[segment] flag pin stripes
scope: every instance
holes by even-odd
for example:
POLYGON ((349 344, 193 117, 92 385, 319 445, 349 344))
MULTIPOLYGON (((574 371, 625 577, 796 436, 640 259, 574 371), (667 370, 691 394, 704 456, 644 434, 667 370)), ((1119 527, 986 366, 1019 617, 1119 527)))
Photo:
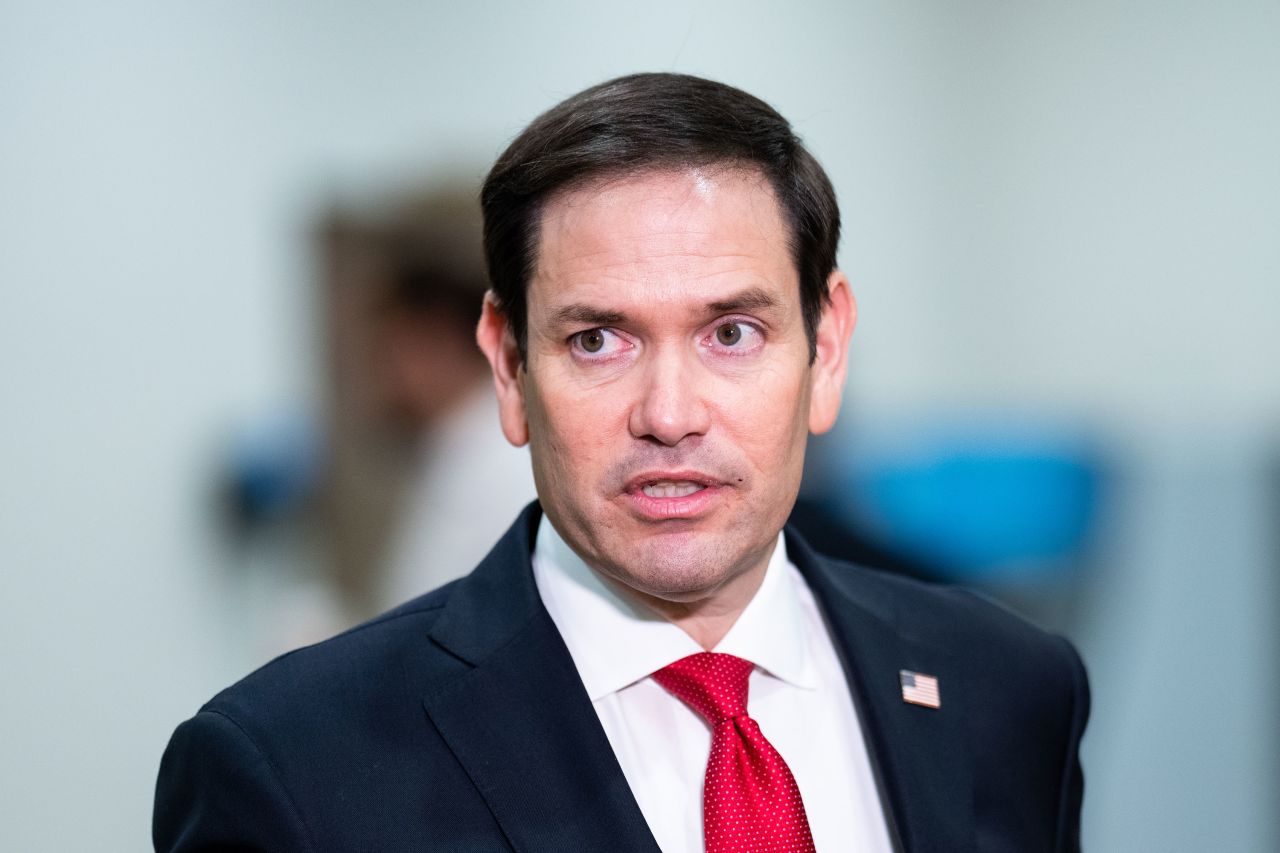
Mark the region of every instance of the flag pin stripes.
POLYGON ((906 670, 899 670, 900 681, 902 696, 904 702, 934 709, 938 709, 941 705, 938 679, 932 676, 906 670))

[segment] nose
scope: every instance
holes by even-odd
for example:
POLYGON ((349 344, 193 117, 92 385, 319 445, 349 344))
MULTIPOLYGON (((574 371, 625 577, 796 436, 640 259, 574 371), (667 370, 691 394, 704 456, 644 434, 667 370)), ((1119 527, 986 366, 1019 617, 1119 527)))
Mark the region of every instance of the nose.
POLYGON ((629 427, 633 437, 654 441, 666 446, 675 446, 687 437, 706 434, 710 424, 710 414, 701 385, 703 379, 695 365, 686 365, 678 353, 668 352, 658 354, 646 365, 640 378, 641 388, 630 415, 629 427))

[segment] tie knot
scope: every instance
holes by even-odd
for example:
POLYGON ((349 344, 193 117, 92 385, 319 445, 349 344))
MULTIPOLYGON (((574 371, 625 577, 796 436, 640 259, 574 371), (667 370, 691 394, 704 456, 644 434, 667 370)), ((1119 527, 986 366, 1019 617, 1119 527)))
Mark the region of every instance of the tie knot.
POLYGON ((655 680, 668 691, 687 704, 714 726, 726 719, 747 715, 748 680, 754 666, 751 662, 728 654, 702 652, 683 658, 654 673, 655 680))

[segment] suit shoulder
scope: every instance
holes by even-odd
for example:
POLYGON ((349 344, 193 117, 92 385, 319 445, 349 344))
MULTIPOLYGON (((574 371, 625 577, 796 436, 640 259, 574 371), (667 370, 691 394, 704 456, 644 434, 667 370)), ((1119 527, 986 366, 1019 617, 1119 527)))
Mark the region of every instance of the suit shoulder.
POLYGON ((1072 669, 1080 668, 1078 653, 1065 638, 1040 628, 1005 605, 980 592, 961 586, 911 578, 832 559, 837 572, 846 573, 878 604, 882 612, 891 613, 894 621, 910 634, 938 644, 960 645, 970 653, 1044 661, 1049 659, 1072 669))
POLYGON ((458 664, 456 659, 439 649, 428 636, 449 598, 456 581, 318 643, 282 654, 216 695, 200 709, 219 713, 245 726, 265 717, 307 716, 319 708, 331 713, 360 704, 376 704, 381 696, 388 700, 404 695, 410 673, 458 664))
POLYGON ((989 719, 1003 720, 1003 726, 1016 727, 1037 737, 1048 731, 1064 746, 1074 720, 1081 730, 1091 704, 1087 675, 1078 653, 1067 639, 1042 629, 986 596, 965 588, 902 577, 843 563, 833 565, 845 589, 918 649, 927 650, 949 684, 962 684, 970 696, 981 696, 989 719), (992 706, 1004 709, 992 717, 992 706))

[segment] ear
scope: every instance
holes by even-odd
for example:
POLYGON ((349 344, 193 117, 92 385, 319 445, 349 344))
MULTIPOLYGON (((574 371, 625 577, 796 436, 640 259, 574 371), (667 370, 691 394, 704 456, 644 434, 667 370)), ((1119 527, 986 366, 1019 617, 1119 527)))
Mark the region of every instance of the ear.
POLYGON ((847 370, 847 349, 856 320, 857 310, 847 277, 839 270, 834 270, 827 280, 829 301, 823 308, 816 336, 816 355, 812 366, 809 423, 809 431, 819 435, 829 430, 834 424, 839 411, 847 370))
POLYGON ((484 297, 482 315, 476 330, 476 341, 488 360, 493 374, 503 432, 509 442, 518 447, 527 444, 529 436, 525 407, 524 386, 525 375, 512 330, 506 316, 499 307, 493 293, 489 290, 484 297))

